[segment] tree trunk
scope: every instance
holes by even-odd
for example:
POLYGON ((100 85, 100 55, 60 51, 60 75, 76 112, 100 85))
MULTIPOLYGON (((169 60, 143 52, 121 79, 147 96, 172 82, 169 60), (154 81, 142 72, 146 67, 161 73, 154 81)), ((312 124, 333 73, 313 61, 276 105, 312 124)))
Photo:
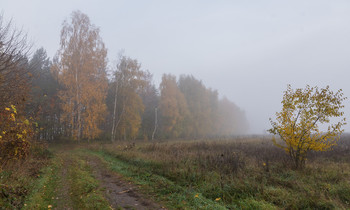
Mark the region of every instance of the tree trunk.
POLYGON ((116 83, 115 98, 114 103, 113 118, 113 122, 111 134, 111 141, 114 142, 115 140, 115 128, 116 130, 115 126, 116 127, 115 123, 116 117, 116 112, 117 102, 117 98, 118 86, 117 81, 116 79, 116 83))
POLYGON ((76 67, 75 75, 76 73, 75 77, 76 81, 76 95, 77 111, 77 121, 75 126, 74 126, 77 131, 76 135, 77 135, 76 137, 78 141, 80 140, 81 124, 81 117, 80 100, 79 91, 78 74, 78 70, 76 67))
POLYGON ((151 137, 152 141, 154 140, 154 136, 158 125, 157 118, 157 111, 158 107, 155 107, 155 122, 154 129, 152 135, 152 139, 151 137))

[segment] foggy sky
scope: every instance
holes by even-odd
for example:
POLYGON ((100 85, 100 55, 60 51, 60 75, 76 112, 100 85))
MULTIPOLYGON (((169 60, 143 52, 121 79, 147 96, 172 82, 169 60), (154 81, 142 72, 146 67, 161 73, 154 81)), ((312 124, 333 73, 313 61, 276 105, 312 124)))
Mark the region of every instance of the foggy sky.
MULTIPOLYGON (((324 87, 328 84, 333 91, 342 88, 346 97, 350 97, 350 1, 325 0, 253 1, 199 1, 181 0, 172 1, 158 0, 139 1, 131 0, 118 1, 96 0, 62 0, 58 1, 20 0, 0 0, 0 10, 8 20, 12 18, 17 27, 24 29, 35 44, 34 49, 44 47, 52 59, 58 49, 60 32, 63 20, 69 18, 72 10, 79 10, 88 15, 92 23, 100 28, 102 37, 108 49, 108 61, 114 61, 120 49, 125 49, 125 54, 142 62, 143 69, 148 69, 154 76, 155 83, 159 85, 162 73, 183 74, 191 74, 208 86, 218 90, 221 96, 226 96, 245 111, 249 121, 251 133, 260 134, 270 127, 269 117, 274 117, 276 111, 280 111, 283 92, 289 83, 294 88, 300 88, 306 85, 324 87)), ((346 118, 350 120, 350 98, 345 103, 346 118)), ((350 125, 346 125, 345 131, 350 133, 350 125)))

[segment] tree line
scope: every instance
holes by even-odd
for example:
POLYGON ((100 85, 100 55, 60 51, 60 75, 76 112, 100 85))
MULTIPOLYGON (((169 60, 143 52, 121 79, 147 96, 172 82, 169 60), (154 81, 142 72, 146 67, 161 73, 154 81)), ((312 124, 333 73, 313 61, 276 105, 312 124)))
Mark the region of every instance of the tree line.
MULTIPOLYGON (((3 16, 0 17, 0 114, 2 118, 0 125, 2 142, 9 141, 10 137, 6 137, 6 119, 11 120, 14 114, 22 122, 22 127, 11 131, 16 135, 23 131, 23 125, 31 126, 32 138, 50 140, 61 139, 90 140, 99 138, 113 141, 130 139, 191 138, 198 138, 218 136, 227 136, 245 133, 248 125, 244 112, 232 102, 225 98, 220 99, 217 91, 207 87, 199 80, 190 75, 182 75, 178 78, 170 74, 164 74, 158 89, 153 82, 152 75, 148 70, 143 70, 140 62, 123 54, 119 55, 114 66, 108 68, 107 49, 101 37, 99 28, 92 24, 88 16, 78 11, 74 11, 69 19, 65 20, 62 25, 59 48, 54 58, 50 60, 44 48, 37 49, 30 57, 31 47, 24 33, 12 27, 12 22, 5 22, 3 16), (108 75, 107 69, 112 71, 112 75, 108 75)), ((15 120, 13 124, 21 124, 15 120)))

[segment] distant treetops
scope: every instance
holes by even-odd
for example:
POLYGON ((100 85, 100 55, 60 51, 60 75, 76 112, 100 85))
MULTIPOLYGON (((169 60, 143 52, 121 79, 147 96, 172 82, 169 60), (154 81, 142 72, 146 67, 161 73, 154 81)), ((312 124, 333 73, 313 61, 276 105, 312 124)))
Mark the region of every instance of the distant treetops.
POLYGON ((101 37, 99 28, 92 24, 88 16, 78 11, 74 11, 69 19, 63 22, 60 37, 60 46, 53 60, 48 59, 46 52, 43 48, 36 50, 30 59, 28 53, 31 47, 26 40, 26 35, 15 29, 0 16, 0 146, 10 148, 8 145, 15 145, 10 153, 14 156, 25 156, 30 143, 36 139, 53 141, 59 139, 91 140, 99 138, 115 140, 139 138, 143 139, 166 138, 198 138, 216 136, 227 136, 245 133, 248 125, 244 112, 226 98, 219 99, 217 91, 208 88, 199 80, 191 76, 183 75, 178 78, 169 74, 164 74, 159 89, 152 83, 152 74, 148 71, 142 70, 141 65, 138 61, 122 54, 118 57, 115 65, 111 67, 112 74, 110 78, 107 77, 107 50, 101 37), (19 148, 24 149, 22 153, 19 148))
POLYGON ((120 55, 116 65, 112 68, 113 74, 112 80, 108 81, 106 71, 107 59, 105 46, 99 34, 99 29, 92 25, 88 17, 79 11, 74 11, 70 21, 64 21, 61 33, 61 45, 51 69, 57 80, 59 85, 57 94, 61 111, 60 116, 62 127, 62 134, 78 140, 83 139, 95 139, 103 133, 107 138, 110 134, 112 141, 119 139, 131 139, 140 138, 149 139, 154 137, 161 138, 196 138, 208 136, 230 135, 242 133, 247 129, 247 123, 244 112, 227 99, 218 100, 218 93, 206 87, 192 76, 181 76, 178 82, 173 75, 164 75, 159 92, 152 82, 152 75, 147 71, 142 70, 139 62, 124 55, 120 55))

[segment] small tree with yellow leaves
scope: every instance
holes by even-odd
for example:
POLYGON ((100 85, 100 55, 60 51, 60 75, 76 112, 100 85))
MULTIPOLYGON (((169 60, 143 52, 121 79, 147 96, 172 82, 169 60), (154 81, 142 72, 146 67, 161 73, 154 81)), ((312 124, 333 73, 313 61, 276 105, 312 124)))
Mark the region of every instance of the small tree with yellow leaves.
POLYGON ((325 151, 331 149, 336 143, 343 131, 342 126, 346 124, 343 111, 341 110, 344 108, 343 101, 347 98, 344 97, 341 89, 336 92, 331 91, 328 86, 325 88, 312 87, 308 86, 304 89, 299 89, 293 90, 289 84, 284 94, 282 102, 283 107, 281 112, 276 112, 276 123, 270 119, 272 128, 268 130, 271 133, 280 137, 281 141, 278 141, 273 137, 273 143, 284 150, 292 159, 297 169, 304 165, 308 151, 325 151), (322 131, 318 128, 320 124, 329 124, 327 131, 322 131), (341 119, 335 123, 331 123, 331 119, 333 120, 340 117, 341 119))

